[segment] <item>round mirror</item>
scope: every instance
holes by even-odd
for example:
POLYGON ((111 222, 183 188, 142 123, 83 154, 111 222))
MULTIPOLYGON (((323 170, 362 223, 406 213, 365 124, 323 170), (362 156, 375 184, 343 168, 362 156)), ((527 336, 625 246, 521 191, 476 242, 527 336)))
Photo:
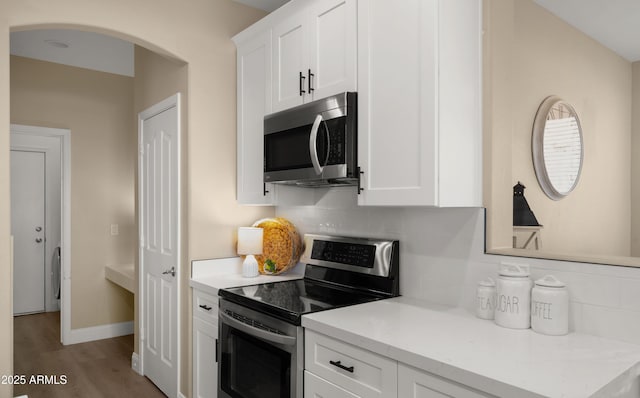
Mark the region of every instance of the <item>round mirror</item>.
POLYGON ((581 171, 584 151, 583 147, 582 132, 578 116, 572 106, 557 96, 549 96, 542 102, 537 112, 533 126, 532 143, 532 153, 535 172, 540 186, 547 196, 554 200, 560 200, 569 194, 577 185, 581 171))

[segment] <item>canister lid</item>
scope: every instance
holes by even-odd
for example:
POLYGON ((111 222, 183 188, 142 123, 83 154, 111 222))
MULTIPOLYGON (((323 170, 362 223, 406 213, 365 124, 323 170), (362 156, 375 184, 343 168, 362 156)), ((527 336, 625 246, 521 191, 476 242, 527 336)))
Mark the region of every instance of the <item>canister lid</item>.
POLYGON ((530 274, 529 269, 529 265, 525 264, 505 263, 501 263, 499 273, 499 275, 503 276, 520 277, 528 277, 530 274))
POLYGON ((545 275, 544 277, 535 281, 535 284, 539 286, 550 287, 561 288, 566 286, 566 284, 559 280, 555 277, 552 275, 545 275))
POLYGON ((479 287, 480 286, 489 287, 494 287, 496 286, 495 282, 491 277, 487 277, 487 278, 478 282, 479 287))

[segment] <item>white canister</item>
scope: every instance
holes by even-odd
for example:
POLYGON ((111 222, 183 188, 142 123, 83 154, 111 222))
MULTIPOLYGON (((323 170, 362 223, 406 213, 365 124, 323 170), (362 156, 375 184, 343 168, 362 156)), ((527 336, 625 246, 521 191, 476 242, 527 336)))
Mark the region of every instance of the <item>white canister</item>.
POLYGON ((535 281, 535 285, 532 291, 531 314, 531 326, 533 330, 539 333, 549 335, 564 335, 568 333, 569 295, 565 284, 551 275, 547 275, 542 278, 535 281))
POLYGON ((529 265, 519 264, 502 263, 500 269, 496 289, 497 294, 496 298, 495 323, 504 327, 516 329, 526 329, 530 327, 531 292, 532 284, 529 274, 529 265))
POLYGON ((494 315, 496 300, 496 288, 495 281, 489 277, 486 279, 478 282, 476 293, 477 302, 476 313, 477 317, 490 320, 494 319, 494 315))

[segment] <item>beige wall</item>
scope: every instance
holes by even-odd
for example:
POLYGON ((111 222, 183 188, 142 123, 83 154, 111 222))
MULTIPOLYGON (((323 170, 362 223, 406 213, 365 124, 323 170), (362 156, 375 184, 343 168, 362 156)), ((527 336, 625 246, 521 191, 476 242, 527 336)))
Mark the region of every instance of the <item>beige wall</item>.
POLYGON ((11 56, 11 122, 18 124, 71 129, 71 329, 129 321, 133 319, 133 294, 104 279, 104 266, 108 264, 125 264, 133 262, 136 233, 134 218, 134 168, 136 152, 133 117, 133 78, 24 58, 11 56), (110 224, 119 224, 119 236, 110 236, 110 224))
POLYGON ((640 61, 632 63, 632 112, 632 123, 631 168, 631 250, 631 255, 635 257, 640 257, 640 61))
POLYGON ((483 127, 484 134, 483 145, 483 202, 486 208, 486 248, 510 246, 512 234, 512 213, 508 211, 512 206, 511 171, 512 133, 512 119, 502 116, 511 114, 512 101, 511 97, 513 68, 512 63, 514 20, 513 15, 515 5, 513 1, 491 0, 483 0, 483 25, 484 29, 483 42, 483 127))
MULTIPOLYGON (((529 0, 505 1, 488 1, 494 8, 503 7, 507 12, 494 12, 494 16, 513 20, 512 31, 490 36, 494 46, 509 50, 510 57, 497 58, 495 50, 492 59, 503 68, 510 68, 510 76, 506 82, 497 78, 492 82, 494 100, 511 103, 504 109, 496 106, 490 108, 493 124, 502 124, 498 134, 504 136, 510 133, 512 154, 492 157, 492 163, 511 164, 509 185, 500 191, 503 195, 500 206, 491 206, 490 212, 499 212, 504 215, 501 227, 510 231, 512 208, 512 188, 519 180, 527 187, 525 195, 539 222, 544 225, 542 236, 544 251, 551 252, 630 256, 630 199, 631 67, 630 63, 570 26, 529 0), (550 95, 558 95, 573 105, 581 120, 585 150, 583 169, 579 184, 570 195, 559 201, 549 200, 538 185, 531 159, 531 130, 536 111, 543 99, 550 95)), ((502 242, 493 242, 495 246, 511 246, 510 237, 505 233, 502 242)), ((494 171, 505 184, 504 172, 495 167, 494 171)), ((494 135, 492 148, 499 144, 494 135)), ((502 20, 502 25, 510 24, 502 20)))
MULTIPOLYGON (((8 41, 9 29, 25 29, 31 27, 78 27, 109 34, 128 40, 157 52, 178 58, 188 64, 188 137, 186 163, 187 177, 187 231, 189 239, 187 252, 189 260, 235 255, 234 240, 236 226, 249 224, 261 217, 273 214, 272 208, 238 207, 235 198, 235 131, 236 117, 235 48, 230 38, 265 14, 229 0, 194 0, 186 3, 180 0, 168 0, 160 4, 152 0, 59 0, 54 2, 42 0, 5 0, 0 3, 0 91, 8 85, 9 58, 8 41)), ((10 287, 8 254, 9 240, 9 148, 9 92, 1 92, 0 97, 0 224, 0 241, 3 249, 0 253, 1 295, 6 295, 10 287)), ((5 320, 0 327, 0 374, 9 374, 11 369, 11 311, 10 300, 1 300, 0 305, 0 318, 5 320)), ((186 392, 191 378, 185 363, 182 374, 181 391, 186 392)), ((9 388, 2 386, 2 396, 10 396, 9 388)), ((182 350, 189 350, 182 342, 182 350)))

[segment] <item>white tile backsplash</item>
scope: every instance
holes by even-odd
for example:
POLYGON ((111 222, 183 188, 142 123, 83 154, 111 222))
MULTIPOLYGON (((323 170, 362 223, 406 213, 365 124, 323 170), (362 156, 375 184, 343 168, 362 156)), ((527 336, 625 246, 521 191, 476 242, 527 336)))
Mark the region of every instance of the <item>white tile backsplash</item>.
POLYGON ((628 311, 614 308, 584 304, 582 310, 581 331, 590 334, 607 337, 628 342, 639 344, 640 328, 640 313, 635 311, 628 311))
MULTIPOLYGON (((500 261, 511 261, 530 264, 533 280, 551 273, 568 284, 571 304, 570 324, 571 330, 640 344, 640 269, 636 268, 490 255, 484 254, 484 209, 443 209, 423 208, 357 207, 357 196, 353 187, 343 188, 313 190, 313 203, 304 206, 284 205, 276 207, 276 215, 290 219, 302 233, 321 233, 398 239, 400 243, 400 275, 401 293, 406 296, 463 308, 470 312, 475 312, 475 292, 477 281, 489 276, 496 278, 500 261)), ((306 199, 311 195, 305 192, 306 199)))

